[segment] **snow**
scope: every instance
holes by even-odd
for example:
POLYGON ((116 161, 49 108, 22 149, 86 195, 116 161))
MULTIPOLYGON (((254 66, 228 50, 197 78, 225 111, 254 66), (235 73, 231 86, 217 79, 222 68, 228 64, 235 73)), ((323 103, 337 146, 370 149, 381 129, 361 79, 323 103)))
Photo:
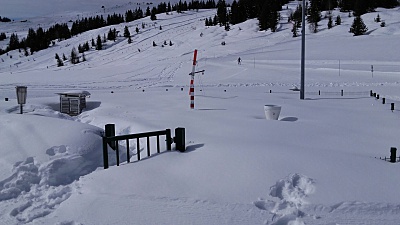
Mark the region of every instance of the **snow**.
MULTIPOLYGON (((332 15, 341 15, 342 25, 326 30, 327 18, 320 21, 320 32, 313 34, 306 30, 306 100, 300 100, 298 91, 300 78, 300 37, 292 38, 290 25, 283 18, 277 33, 258 31, 256 19, 233 26, 228 33, 221 27, 204 27, 204 19, 214 15, 216 10, 204 10, 158 15, 155 22, 148 18, 111 27, 121 31, 127 25, 131 31, 133 43, 129 45, 122 36, 115 42, 107 42, 105 50, 85 52, 87 62, 56 67, 55 53, 68 56, 72 48, 107 32, 110 27, 89 31, 27 57, 16 50, 0 56, 0 155, 0 218, 3 224, 57 224, 61 225, 114 224, 323 224, 397 224, 400 215, 399 174, 400 163, 388 163, 378 157, 389 157, 391 147, 399 148, 400 112, 398 36, 400 32, 399 9, 380 9, 362 16, 369 30, 367 35, 354 37, 348 31, 353 19, 335 10, 332 15), (126 162, 126 141, 119 142, 121 166, 116 166, 115 152, 109 148, 110 169, 103 170, 102 140, 105 124, 116 124, 116 135, 171 129, 183 126, 186 130, 186 152, 166 151, 162 135, 161 139, 161 153, 157 154, 155 140, 151 139, 151 156, 146 158, 147 140, 140 139, 142 161, 137 161, 136 139, 130 141, 131 164, 126 162), (77 93, 90 93, 85 110, 79 116, 69 116, 59 112, 59 93, 77 93), (205 70, 204 74, 195 74, 195 110, 190 110, 189 83, 194 48, 199 50, 196 71, 205 70), (14 89, 18 84, 27 86, 28 97, 21 116, 14 89), (278 120, 266 120, 263 105, 278 105, 282 107, 278 120), (378 15, 387 23, 383 28, 372 20, 378 15), (133 30, 144 22, 148 25, 138 35, 133 30), (371 90, 379 94, 380 100, 369 96, 371 90), (395 103, 395 111, 390 111, 390 103, 395 103), (162 47, 165 40, 174 44, 162 47), (237 65, 237 57, 242 58, 242 65, 237 65), (151 46, 154 40, 158 47, 151 46)), ((0 30, 26 35, 28 28, 39 23, 48 26, 75 18, 77 13, 66 10, 57 16, 51 14, 28 18, 28 22, 0 23, 0 30)), ((134 9, 136 5, 122 3, 119 7, 107 7, 109 13, 134 9)), ((87 11, 79 4, 70 4, 71 9, 94 16, 96 11, 87 11)), ((288 8, 295 8, 297 2, 291 2, 288 8)), ((38 16, 45 9, 33 12, 38 16)), ((288 9, 280 13, 287 17, 288 9)), ((0 42, 4 47, 8 40, 0 42)))

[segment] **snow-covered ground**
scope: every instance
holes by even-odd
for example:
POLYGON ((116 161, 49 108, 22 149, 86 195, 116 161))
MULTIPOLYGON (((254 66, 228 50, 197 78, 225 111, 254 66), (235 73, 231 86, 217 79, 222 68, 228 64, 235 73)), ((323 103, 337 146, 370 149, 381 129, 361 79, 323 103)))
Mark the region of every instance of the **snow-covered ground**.
MULTIPOLYGON (((57 224, 61 225, 116 224, 384 224, 396 225, 400 216, 400 163, 388 163, 378 157, 389 157, 391 147, 399 148, 400 102, 399 8, 378 10, 362 17, 369 29, 367 35, 355 37, 348 31, 353 20, 347 13, 333 12, 334 17, 341 15, 343 24, 327 30, 327 18, 320 21, 320 32, 311 35, 307 28, 306 47, 306 100, 299 100, 299 92, 290 90, 299 86, 301 37, 293 38, 287 19, 288 10, 283 10, 281 24, 276 33, 258 31, 256 19, 236 25, 227 33, 222 27, 204 27, 204 19, 216 14, 215 9, 158 15, 155 22, 148 18, 114 26, 122 35, 124 26, 128 26, 132 35, 132 45, 122 36, 115 42, 107 42, 103 51, 91 50, 85 53, 87 61, 76 65, 56 66, 55 54, 69 56, 72 48, 108 32, 108 27, 87 32, 27 57, 16 50, 0 57, 0 218, 3 224, 57 224), (110 168, 104 171, 101 138, 105 124, 115 123, 117 135, 168 129, 186 127, 186 152, 166 151, 162 143, 162 153, 156 154, 153 138, 151 157, 146 157, 147 146, 145 138, 140 140, 143 161, 136 161, 136 140, 130 142, 131 163, 126 163, 126 142, 119 142, 122 165, 116 166, 115 152, 109 148, 110 168), (73 117, 59 113, 59 92, 83 89, 92 93, 83 114, 73 117), (195 81, 195 109, 190 109, 189 86, 194 48, 198 50, 197 70, 205 70, 205 74, 197 73, 195 81), (27 85, 28 96, 23 115, 19 114, 15 91, 17 85, 27 85), (279 120, 266 120, 263 108, 267 103, 283 106, 279 120), (373 21, 378 13, 386 23, 386 28, 373 21), (369 96, 370 89, 381 95, 379 100, 369 96), (139 34, 135 34, 135 27, 143 24, 147 25, 139 34), (390 111, 390 103, 395 103, 395 111, 390 111), (236 64, 238 56, 243 60, 241 65, 236 64), (174 44, 162 47, 164 41, 174 44), (386 98, 386 104, 382 104, 382 97, 386 98), (158 47, 151 46, 154 40, 158 47)), ((27 22, 0 23, 0 31, 18 33, 22 38, 30 27, 66 22, 77 14, 60 12, 60 16, 49 15, 29 18, 27 22)), ((137 8, 129 4, 109 9, 119 12, 137 8)), ((9 40, 0 43, 3 48, 9 40)), ((294 1, 289 8, 297 6, 294 1)))

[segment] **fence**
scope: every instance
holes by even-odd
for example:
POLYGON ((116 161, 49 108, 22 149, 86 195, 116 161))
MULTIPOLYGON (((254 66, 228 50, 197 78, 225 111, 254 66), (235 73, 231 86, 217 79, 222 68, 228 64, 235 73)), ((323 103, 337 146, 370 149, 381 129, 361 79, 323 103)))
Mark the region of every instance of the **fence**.
POLYGON ((142 133, 130 134, 126 135, 114 136, 115 132, 115 126, 112 124, 106 124, 106 130, 105 135, 103 138, 103 157, 104 169, 107 169, 109 167, 108 156, 108 146, 115 150, 116 154, 117 167, 120 163, 119 156, 119 146, 118 141, 126 140, 127 158, 127 162, 130 163, 130 151, 129 140, 136 139, 136 147, 137 161, 141 160, 140 144, 139 139, 142 138, 147 138, 147 157, 151 156, 150 141, 150 137, 157 137, 157 153, 160 153, 160 136, 165 136, 166 148, 167 151, 171 151, 173 142, 177 143, 176 144, 176 150, 183 152, 185 151, 185 128, 176 128, 175 133, 176 137, 172 138, 170 129, 142 133))

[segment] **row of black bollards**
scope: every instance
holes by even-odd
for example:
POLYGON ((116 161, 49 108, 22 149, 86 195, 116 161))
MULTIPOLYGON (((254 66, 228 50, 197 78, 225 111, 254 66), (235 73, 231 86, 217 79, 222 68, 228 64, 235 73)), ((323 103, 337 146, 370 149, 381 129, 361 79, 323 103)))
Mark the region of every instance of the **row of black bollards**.
MULTIPOLYGON (((374 97, 378 100, 380 98, 379 94, 375 93, 371 90, 370 91, 370 96, 373 97, 374 97)), ((394 111, 395 107, 395 104, 393 103, 391 103, 391 111, 394 111)), ((386 99, 384 98, 382 98, 382 104, 386 104, 386 99)))

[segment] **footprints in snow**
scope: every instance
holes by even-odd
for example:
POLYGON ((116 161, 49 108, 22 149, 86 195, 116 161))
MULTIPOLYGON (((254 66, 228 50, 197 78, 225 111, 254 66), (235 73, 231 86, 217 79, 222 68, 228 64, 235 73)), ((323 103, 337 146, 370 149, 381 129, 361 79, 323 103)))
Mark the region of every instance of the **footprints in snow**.
POLYGON ((261 199, 253 203, 260 209, 268 211, 273 214, 272 221, 267 221, 267 224, 276 225, 292 224, 301 225, 305 223, 300 219, 305 216, 310 216, 301 211, 302 207, 307 204, 306 197, 315 192, 314 180, 306 176, 299 174, 292 174, 287 177, 276 182, 277 183, 270 188, 270 196, 279 199, 278 201, 266 200, 261 199))

